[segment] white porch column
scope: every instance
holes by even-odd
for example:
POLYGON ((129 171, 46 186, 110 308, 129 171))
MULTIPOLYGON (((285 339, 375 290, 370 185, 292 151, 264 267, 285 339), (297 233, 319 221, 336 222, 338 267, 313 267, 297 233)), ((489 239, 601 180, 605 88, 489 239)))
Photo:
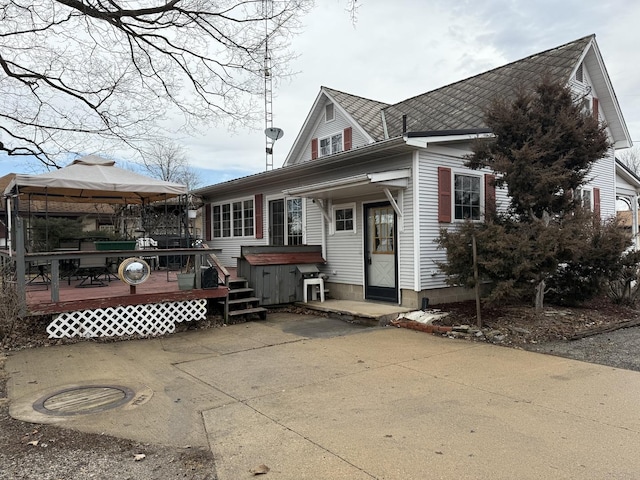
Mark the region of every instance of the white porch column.
POLYGON ((640 249, 640 239, 638 235, 638 196, 637 194, 631 197, 632 215, 632 233, 633 237, 634 245, 636 249, 640 249))

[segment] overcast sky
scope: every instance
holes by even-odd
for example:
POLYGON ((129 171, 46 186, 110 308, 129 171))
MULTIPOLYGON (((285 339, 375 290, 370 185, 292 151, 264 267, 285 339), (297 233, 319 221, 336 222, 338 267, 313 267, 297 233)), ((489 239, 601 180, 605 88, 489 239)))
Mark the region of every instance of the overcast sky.
MULTIPOLYGON (((345 10, 346 0, 318 0, 315 8, 305 19, 304 32, 295 38, 293 45, 299 55, 292 68, 299 73, 293 79, 282 81, 274 91, 273 107, 274 125, 284 130, 285 136, 275 143, 274 166, 281 166, 321 87, 325 86, 371 99, 392 103, 435 89, 504 64, 594 33, 632 138, 640 146, 640 2, 632 0, 555 0, 513 1, 487 0, 483 1, 417 0, 362 0, 355 28, 345 10)), ((198 139, 188 146, 192 164, 216 171, 206 177, 205 185, 265 170, 264 137, 261 128, 255 131, 241 131, 232 136, 222 129, 212 131, 208 137, 198 139)))
MULTIPOLYGON (((371 99, 392 103, 435 89, 504 64, 594 33, 632 138, 640 147, 640 2, 633 0, 486 0, 482 1, 450 0, 360 0, 356 26, 352 24, 346 9, 347 0, 316 0, 317 5, 304 19, 304 31, 293 39, 293 47, 299 56, 290 67, 299 74, 289 80, 282 80, 273 90, 274 126, 284 129, 284 137, 276 142, 274 150, 274 167, 282 165, 321 87, 325 86, 371 99)), ((205 169, 200 180, 203 186, 263 171, 265 164, 263 124, 254 130, 241 130, 231 135, 224 127, 212 129, 207 136, 185 140, 184 145, 192 166, 205 169)))

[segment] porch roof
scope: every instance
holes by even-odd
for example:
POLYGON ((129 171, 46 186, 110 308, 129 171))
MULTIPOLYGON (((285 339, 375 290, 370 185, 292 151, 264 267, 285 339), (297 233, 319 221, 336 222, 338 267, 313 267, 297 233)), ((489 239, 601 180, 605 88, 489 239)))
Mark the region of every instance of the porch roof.
POLYGON ((405 189, 408 185, 409 180, 412 172, 408 169, 392 170, 374 173, 364 174, 312 184, 284 190, 285 195, 300 197, 328 199, 343 196, 346 192, 350 197, 373 193, 377 193, 386 189, 405 189))

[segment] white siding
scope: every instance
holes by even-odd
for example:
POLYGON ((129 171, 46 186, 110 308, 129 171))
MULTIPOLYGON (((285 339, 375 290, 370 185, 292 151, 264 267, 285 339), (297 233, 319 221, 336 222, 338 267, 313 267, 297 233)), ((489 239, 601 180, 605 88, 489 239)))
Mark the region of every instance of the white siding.
POLYGON ((319 207, 310 200, 305 201, 306 209, 306 219, 305 234, 306 244, 311 245, 322 245, 322 225, 323 217, 319 207))
MULTIPOLYGON (((418 223, 420 243, 419 274, 420 289, 441 288, 446 286, 445 277, 438 269, 437 263, 446 261, 446 254, 444 250, 439 249, 436 240, 439 236, 440 228, 455 228, 457 222, 449 223, 438 223, 438 167, 449 167, 455 172, 462 172, 467 171, 471 174, 480 175, 491 173, 489 169, 484 169, 476 171, 468 169, 463 166, 464 161, 458 157, 441 153, 435 153, 427 150, 420 152, 418 172, 420 185, 418 223)), ((508 203, 505 189, 496 189, 496 204, 498 209, 504 209, 508 203)), ((482 192, 481 196, 484 200, 484 182, 481 182, 482 192)))
MULTIPOLYGON (((363 285, 364 273, 364 203, 381 202, 388 201, 381 189, 379 193, 363 197, 350 197, 348 191, 331 201, 328 209, 332 209, 333 205, 354 204, 356 232, 331 232, 330 225, 325 225, 326 239, 327 263, 323 268, 323 273, 327 274, 330 282, 359 285, 363 285)), ((398 222, 404 222, 404 229, 398 232, 398 263, 400 288, 414 288, 413 277, 414 273, 413 222, 412 224, 413 202, 412 185, 409 181, 409 187, 401 194, 404 220, 398 219, 398 222)), ((307 242, 321 244, 323 217, 316 205, 309 201, 307 205, 307 242)), ((411 167, 411 157, 406 155, 367 166, 367 173, 411 167)), ((314 180, 314 184, 364 173, 361 168, 347 166, 338 172, 332 170, 314 180)), ((397 192, 393 191, 393 195, 397 197, 397 192)))
MULTIPOLYGON (((362 216, 363 214, 361 202, 356 202, 354 210, 356 230, 355 233, 351 232, 337 232, 327 235, 327 263, 323 271, 329 276, 329 281, 336 283, 342 283, 358 285, 363 285, 363 264, 364 260, 363 247, 363 230, 364 228, 362 216)), ((341 199, 334 202, 336 204, 350 203, 355 199, 341 199)))
POLYGON ((614 150, 610 149, 608 156, 598 161, 594 164, 589 177, 591 179, 588 185, 600 189, 600 206, 601 218, 605 219, 615 215, 616 208, 615 163, 614 150))
MULTIPOLYGON (((441 166, 451 168, 455 171, 465 170, 462 159, 440 153, 433 153, 427 150, 420 153, 418 173, 420 182, 419 202, 420 210, 418 222, 420 235, 420 257, 419 261, 420 283, 421 289, 438 288, 446 286, 445 276, 437 270, 436 263, 446 261, 446 255, 444 251, 437 248, 435 240, 439 235, 440 228, 444 227, 448 228, 455 227, 455 223, 446 224, 438 222, 438 173, 437 168, 441 166)), ((592 169, 589 186, 600 188, 601 214, 603 219, 615 215, 615 163, 613 149, 609 155, 595 163, 592 169)), ((498 209, 503 211, 508 207, 509 201, 506 188, 496 189, 496 204, 498 209)), ((475 171, 469 170, 470 174, 487 173, 492 173, 487 169, 475 171)))
MULTIPOLYGON (((339 133, 344 133, 344 128, 352 127, 352 149, 363 145, 367 143, 366 139, 359 129, 351 124, 348 118, 343 115, 339 108, 334 109, 335 115, 334 120, 325 123, 324 114, 320 115, 320 119, 315 124, 312 129, 312 133, 307 139, 303 140, 305 145, 299 158, 295 159, 292 163, 299 163, 311 160, 311 141, 315 138, 319 139, 325 137, 339 133)), ((322 110, 324 113, 324 105, 321 105, 322 110)))
MULTIPOLYGON (((398 256, 399 282, 399 288, 411 290, 415 289, 415 269, 418 268, 415 261, 414 236, 414 226, 415 228, 414 216, 417 212, 414 212, 414 182, 410 179, 408 188, 403 193, 403 218, 398 220, 399 225, 398 240, 399 258, 398 256)), ((406 168, 409 167, 413 168, 412 158, 408 158, 406 164, 398 165, 398 168, 402 167, 406 168)), ((412 176, 416 174, 412 170, 412 176)))
POLYGON ((616 173, 616 195, 635 195, 636 190, 636 186, 631 184, 624 178, 616 173))
MULTIPOLYGON (((263 238, 261 239, 246 237, 231 237, 213 238, 205 243, 211 248, 222 250, 216 253, 216 255, 225 267, 237 267, 237 259, 240 255, 241 246, 268 245, 268 208, 267 195, 281 194, 283 188, 274 188, 272 189, 258 192, 238 192, 238 195, 233 197, 218 197, 211 205, 217 205, 225 203, 231 203, 242 199, 246 199, 248 193, 251 195, 261 193, 263 194, 263 238)), ((254 203, 254 216, 256 207, 254 203)))

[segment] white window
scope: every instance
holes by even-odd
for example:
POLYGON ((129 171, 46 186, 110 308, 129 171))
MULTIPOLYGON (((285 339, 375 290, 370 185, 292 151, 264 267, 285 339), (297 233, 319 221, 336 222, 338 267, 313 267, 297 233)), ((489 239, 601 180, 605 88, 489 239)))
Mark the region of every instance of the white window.
POLYGON ((593 202, 593 192, 592 188, 581 187, 575 190, 574 197, 577 203, 583 207, 588 210, 593 211, 594 207, 593 202))
POLYGON ((454 218, 457 220, 481 220, 481 177, 473 175, 454 174, 454 218))
POLYGON ((303 199, 298 197, 291 197, 293 198, 269 200, 269 245, 300 245, 304 243, 304 218, 303 199))
POLYGON ((254 235, 254 210, 253 199, 237 201, 220 205, 214 205, 212 218, 213 238, 230 237, 249 237, 254 235))
POLYGON ((333 207, 333 221, 334 219, 333 231, 337 233, 342 232, 355 233, 356 231, 355 204, 347 204, 345 205, 337 205, 333 207))
POLYGON ((325 122, 329 122, 334 120, 335 118, 334 105, 333 103, 328 103, 325 107, 325 122))
POLYGON ((343 137, 342 133, 338 133, 331 136, 326 137, 319 139, 320 149, 320 156, 324 156, 337 153, 343 151, 343 137))

